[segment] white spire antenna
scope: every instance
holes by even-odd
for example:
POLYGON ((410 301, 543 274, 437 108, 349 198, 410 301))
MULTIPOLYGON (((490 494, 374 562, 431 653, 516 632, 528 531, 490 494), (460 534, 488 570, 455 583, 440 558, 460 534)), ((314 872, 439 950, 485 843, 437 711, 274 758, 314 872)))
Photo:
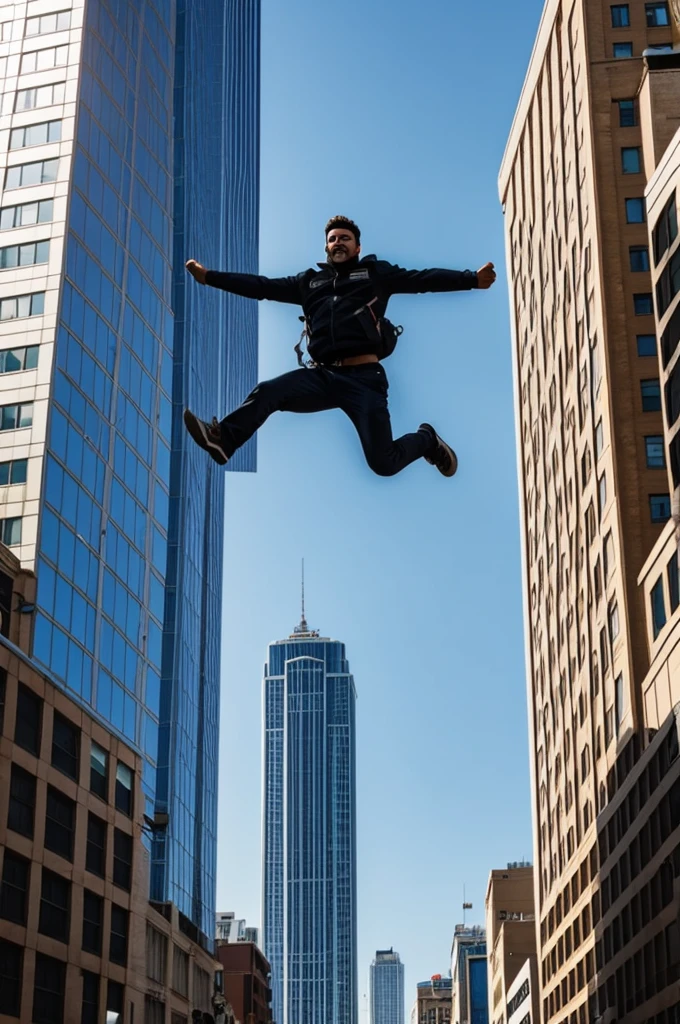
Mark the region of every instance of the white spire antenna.
POLYGON ((299 638, 301 637, 315 638, 319 636, 318 630, 311 630, 308 625, 305 612, 305 590, 304 567, 304 557, 302 560, 301 585, 301 619, 299 625, 294 628, 293 637, 299 638))

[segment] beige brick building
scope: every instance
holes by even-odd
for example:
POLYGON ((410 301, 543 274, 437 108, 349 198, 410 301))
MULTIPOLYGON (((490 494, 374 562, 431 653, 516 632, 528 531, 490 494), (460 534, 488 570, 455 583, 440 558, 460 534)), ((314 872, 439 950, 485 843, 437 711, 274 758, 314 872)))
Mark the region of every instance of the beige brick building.
POLYGON ((671 51, 680 36, 667 3, 611 3, 598 0, 547 0, 500 173, 500 193, 505 215, 514 358, 527 641, 537 937, 543 1020, 574 1024, 596 1019, 595 931, 600 922, 598 816, 606 811, 619 765, 636 764, 646 742, 642 689, 650 665, 644 589, 637 586, 639 575, 670 514, 650 256, 645 215, 645 185, 680 123, 680 57, 671 51))
MULTIPOLYGON (((504 870, 493 870, 490 874, 485 901, 486 915, 486 931, 488 955, 488 990, 489 1024, 506 1024, 509 993, 516 978, 529 959, 535 975, 536 955, 536 934, 535 923, 533 869, 531 865, 509 866, 504 870)), ((538 1001, 538 993, 534 985, 532 992, 533 1001, 538 1001)), ((532 1007, 536 1015, 536 1006, 532 1007)))
POLYGON ((195 1009, 212 1013, 215 979, 220 967, 200 945, 195 927, 171 906, 148 904, 148 840, 152 824, 144 818, 140 757, 36 668, 26 654, 34 607, 35 577, 20 570, 18 560, 0 544, 0 1023, 28 1021, 50 1024, 188 1024, 195 1009))

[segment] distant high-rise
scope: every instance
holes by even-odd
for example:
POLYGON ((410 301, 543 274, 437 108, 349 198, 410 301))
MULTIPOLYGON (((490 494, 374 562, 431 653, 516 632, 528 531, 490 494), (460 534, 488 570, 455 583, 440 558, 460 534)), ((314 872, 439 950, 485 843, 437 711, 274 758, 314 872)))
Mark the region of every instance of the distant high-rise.
POLYGON ((404 1024, 404 967, 398 954, 391 948, 387 950, 378 950, 370 968, 370 1024, 404 1024))
POLYGON ((264 949, 272 969, 273 1015, 278 1024, 357 1024, 356 900, 355 687, 342 643, 325 638, 308 628, 303 611, 301 622, 289 638, 270 644, 264 679, 264 949))
POLYGON ((452 1024, 489 1024, 489 1014, 487 984, 487 949, 485 928, 477 926, 456 925, 452 949, 452 1024))
MULTIPOLYGON (((257 268, 259 119, 259 0, 177 0, 176 4, 135 0, 65 0, 61 3, 3 4, 0 38, 1 113, 5 142, 0 153, 0 440, 5 478, 0 496, 0 537, 39 579, 32 654, 60 686, 142 755, 144 810, 153 834, 151 891, 155 901, 170 901, 207 936, 213 935, 216 844, 216 791, 224 474, 187 440, 181 420, 185 404, 210 417, 246 394, 256 377, 256 305, 185 280, 184 260, 193 255, 209 265, 252 271, 257 268)), ((254 469, 252 444, 233 466, 254 469)))

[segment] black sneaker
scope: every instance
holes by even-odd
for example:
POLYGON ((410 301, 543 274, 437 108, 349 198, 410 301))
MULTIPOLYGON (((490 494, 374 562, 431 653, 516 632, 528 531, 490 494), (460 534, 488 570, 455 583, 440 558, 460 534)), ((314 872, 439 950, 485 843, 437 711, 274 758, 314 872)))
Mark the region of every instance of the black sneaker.
POLYGON ((229 458, 223 446, 221 431, 218 420, 214 417, 211 423, 198 419, 188 408, 184 413, 184 423, 189 433, 196 444, 207 452, 218 465, 225 465, 229 458))
POLYGON ((424 456, 425 460, 436 467, 445 477, 452 477, 456 472, 458 465, 457 457, 454 451, 436 432, 430 424, 421 424, 419 430, 427 430, 431 435, 433 439, 433 447, 431 451, 424 456))

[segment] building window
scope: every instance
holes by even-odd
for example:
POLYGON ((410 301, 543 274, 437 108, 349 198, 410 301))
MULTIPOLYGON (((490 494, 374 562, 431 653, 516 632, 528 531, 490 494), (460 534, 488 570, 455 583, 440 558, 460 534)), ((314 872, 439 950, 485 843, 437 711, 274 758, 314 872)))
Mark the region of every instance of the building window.
POLYGON ((101 957, 102 943, 103 915, 103 898, 88 890, 84 889, 83 916, 82 949, 101 957))
POLYGON ((15 102, 15 113, 64 103, 65 93, 65 83, 61 82, 17 91, 15 102))
POLYGON ((148 978, 162 985, 165 985, 167 957, 167 937, 147 923, 146 932, 146 973, 148 978))
POLYGON ((19 267, 47 263, 49 254, 49 241, 25 243, 20 245, 7 246, 0 248, 0 270, 11 269, 19 267))
POLYGON ((648 468, 657 468, 662 469, 666 467, 665 448, 663 435, 645 436, 646 464, 648 468))
POLYGON ((84 892, 82 950, 101 956, 102 944, 103 912, 103 898, 85 888, 84 892))
POLYGON ((36 781, 35 777, 12 763, 7 828, 33 839, 36 789, 36 781))
POLYGON ((146 994, 145 999, 145 1011, 144 1018, 145 1024, 164 1024, 165 1020, 165 1003, 146 994))
POLYGON ((21 995, 23 971, 23 949, 16 944, 0 939, 0 1013, 13 1017, 20 1017, 21 1011, 21 995))
POLYGON ((43 705, 42 698, 19 682, 18 686, 14 742, 20 747, 37 757, 40 752, 42 725, 43 705))
POLYGON ((613 54, 614 58, 629 58, 633 56, 633 46, 632 42, 615 42, 613 45, 613 54))
POLYGON ((672 193, 657 221, 652 234, 655 265, 659 262, 677 236, 678 230, 678 223, 676 199, 676 192, 672 193))
MULTIPOLYGON (((44 292, 12 297, 0 300, 0 320, 4 321, 21 318, 25 318, 42 315, 44 311, 44 292)), ((13 350, 6 350, 2 353, 8 357, 13 357, 13 350)), ((0 372, 8 372, 8 369, 0 370, 0 372)), ((16 366, 12 369, 25 368, 16 366)))
POLYGON ((33 402, 29 402, 21 405, 9 405, 0 407, 0 431, 11 429, 18 429, 31 426, 33 421, 33 402))
POLYGON ((61 134, 62 124, 61 120, 55 120, 13 129, 10 134, 9 150, 13 150, 61 141, 61 134))
POLYGON ((650 600, 652 616, 653 634, 655 640, 667 622, 666 615, 665 602, 663 588, 663 578, 659 576, 650 593, 650 600))
POLYGON ((88 971, 82 970, 83 986, 81 1019, 81 1024, 98 1024, 99 1014, 99 994, 100 980, 98 975, 88 971))
POLYGON ((57 31, 64 31, 70 29, 71 19, 71 10, 61 12, 46 14, 26 19, 25 36, 27 37, 50 33, 57 31))
POLYGON ((53 208, 54 204, 52 199, 0 208, 0 231, 9 230, 20 227, 33 225, 39 223, 50 223, 53 219, 53 208))
POLYGON ((661 411, 661 401, 660 384, 658 379, 650 379, 641 381, 642 410, 645 412, 661 411))
POLYGON ((32 1019, 33 1024, 63 1024, 64 1018, 64 1000, 66 963, 44 955, 37 952, 35 964, 34 993, 32 1019))
POLYGON ((0 462, 0 486, 20 484, 25 483, 27 479, 27 473, 28 459, 18 459, 15 460, 0 462))
POLYGON ((620 673, 615 682, 615 713, 616 733, 619 734, 620 729, 624 713, 624 700, 623 675, 620 673))
POLYGON ((110 1013, 122 1015, 124 1010, 124 988, 123 984, 109 980, 107 987, 107 1003, 106 1008, 110 1013))
POLYGON ((114 827, 114 851, 113 878, 114 884, 130 892, 131 884, 132 860, 132 837, 118 829, 114 827))
POLYGON ((57 67, 67 66, 68 60, 68 45, 61 45, 63 46, 45 48, 35 51, 25 52, 22 57, 20 73, 25 74, 57 67))
POLYGON ((0 520, 0 538, 5 545, 9 546, 13 546, 21 544, 22 538, 22 517, 13 517, 4 520, 0 520))
POLYGON ((636 293, 633 297, 635 315, 651 315, 653 312, 653 301, 651 293, 636 293))
POLYGON ((677 553, 672 556, 667 567, 667 574, 669 590, 671 613, 675 612, 680 604, 680 576, 677 553))
POLYGON ((658 317, 662 318, 673 300, 680 289, 680 249, 676 249, 660 276, 656 286, 657 308, 658 317))
POLYGON ((8 167, 6 172, 5 185, 6 189, 25 187, 47 183, 52 183, 57 180, 58 166, 58 158, 39 161, 8 167))
POLYGON ((5 350, 0 350, 0 373, 5 373, 36 368, 38 364, 38 357, 39 345, 18 348, 5 350))
POLYGON ((619 619, 618 606, 616 602, 613 602, 610 606, 608 615, 609 629, 609 638, 612 645, 619 634, 620 625, 619 627, 619 619))
POLYGON ((655 357, 657 353, 656 335, 652 334, 641 334, 637 336, 637 353, 639 357, 655 357))
POLYGON ((633 127, 637 125, 636 111, 634 99, 627 99, 618 101, 619 117, 619 127, 633 127))
POLYGON ((20 925, 26 925, 28 895, 30 880, 30 862, 24 858, 5 848, 3 864, 2 879, 0 887, 0 917, 20 925))
MULTIPOLYGON (((6 670, 0 667, 0 736, 3 732, 4 728, 4 720, 6 700, 6 670)), ((5 631, 3 629, 3 635, 6 635, 5 631)))
POLYGON ((646 22, 648 28, 657 27, 665 27, 670 25, 669 10, 666 2, 645 3, 646 22))
POLYGON ((106 802, 107 799, 107 766, 108 756, 106 751, 92 741, 91 746, 90 771, 90 790, 106 802))
POLYGON ((90 812, 88 818, 86 853, 86 870, 101 877, 105 877, 106 849, 106 839, 107 827, 106 822, 90 812))
POLYGON ((173 945, 173 981, 172 986, 174 990, 184 997, 188 997, 189 971, 189 955, 177 945, 173 945))
POLYGON ((621 157, 622 173, 627 174, 636 174, 641 172, 641 152, 640 147, 623 147, 621 150, 621 157))
POLYGON ((38 929, 40 933, 68 944, 69 936, 71 889, 71 883, 67 880, 43 867, 39 923, 38 929))
POLYGON ((45 847, 60 855, 69 861, 73 861, 73 849, 75 826, 76 807, 75 802, 53 787, 48 785, 47 792, 47 801, 45 827, 45 847))
POLYGON ((74 780, 78 781, 80 742, 80 729, 69 720, 55 711, 53 722, 52 765, 74 780))
POLYGON ((647 246, 629 246, 630 272, 645 272, 650 270, 649 250, 647 246))
POLYGON ((629 27, 630 23, 629 12, 629 4, 617 4, 610 7, 612 28, 620 28, 629 27))
POLYGON ((601 418, 596 425, 595 442, 595 446, 596 462, 600 458, 602 453, 604 444, 603 429, 603 424, 601 418))
POLYGON ((645 207, 644 198, 636 197, 625 199, 626 217, 627 224, 645 223, 645 207))
POLYGON ((661 494, 659 495, 650 495, 650 511, 652 523, 661 524, 667 522, 671 514, 670 494, 661 494))
POLYGON ((133 799, 132 793, 133 781, 133 773, 131 769, 121 762, 117 762, 116 771, 115 798, 115 807, 131 818, 132 813, 133 799))
POLYGON ((598 482, 599 517, 602 517, 606 504, 607 497, 606 478, 606 474, 603 473, 598 482))
POLYGON ((109 956, 110 961, 125 966, 127 959, 128 914, 128 912, 124 909, 115 904, 111 904, 111 926, 109 956))

